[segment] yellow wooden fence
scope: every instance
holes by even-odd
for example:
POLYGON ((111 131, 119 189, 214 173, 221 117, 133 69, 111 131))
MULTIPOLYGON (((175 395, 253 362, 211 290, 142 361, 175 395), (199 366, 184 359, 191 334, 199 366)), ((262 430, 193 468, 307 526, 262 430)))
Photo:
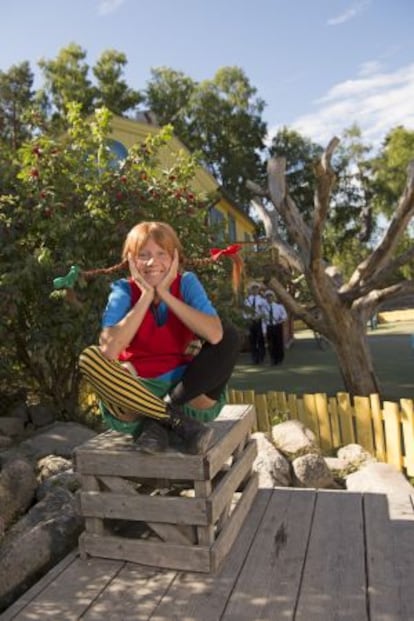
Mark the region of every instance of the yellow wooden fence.
POLYGON ((229 402, 234 404, 251 403, 255 405, 257 418, 257 429, 264 432, 269 431, 272 424, 290 419, 298 419, 315 433, 323 453, 330 454, 333 450, 350 443, 358 443, 379 460, 394 465, 400 470, 405 470, 408 476, 414 476, 414 402, 410 399, 400 399, 399 403, 387 401, 381 402, 379 396, 375 394, 365 397, 356 397, 352 399, 348 393, 337 393, 335 397, 328 397, 325 393, 305 394, 301 396, 272 391, 262 394, 257 394, 252 390, 245 391, 229 390, 229 402))

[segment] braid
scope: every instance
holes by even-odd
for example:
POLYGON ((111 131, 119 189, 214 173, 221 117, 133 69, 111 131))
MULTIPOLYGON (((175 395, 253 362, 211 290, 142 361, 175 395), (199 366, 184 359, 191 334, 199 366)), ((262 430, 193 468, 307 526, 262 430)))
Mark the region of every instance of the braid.
POLYGON ((106 268, 101 268, 93 269, 85 271, 81 270, 81 275, 88 280, 100 275, 108 275, 128 268, 128 262, 129 261, 125 260, 117 264, 106 268))
MULTIPOLYGON (((76 295, 73 289, 79 275, 88 280, 100 275, 108 275, 128 268, 128 260, 125 259, 119 263, 106 268, 100 268, 88 270, 81 270, 79 266, 73 265, 66 276, 55 278, 53 284, 55 289, 59 289, 66 290, 67 300, 77 305, 76 295)), ((228 256, 232 262, 232 287, 235 294, 239 290, 243 268, 243 261, 238 252, 241 247, 239 244, 234 244, 223 249, 210 249, 210 257, 198 258, 184 258, 182 263, 191 266, 197 267, 205 266, 212 262, 214 262, 224 256, 228 256)))

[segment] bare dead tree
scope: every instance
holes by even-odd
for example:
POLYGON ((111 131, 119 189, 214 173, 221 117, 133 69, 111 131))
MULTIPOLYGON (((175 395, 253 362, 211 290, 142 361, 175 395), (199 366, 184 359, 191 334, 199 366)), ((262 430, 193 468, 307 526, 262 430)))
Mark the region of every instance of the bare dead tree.
POLYGON ((365 395, 380 393, 379 385, 374 370, 366 333, 366 325, 369 318, 385 301, 393 300, 414 292, 414 280, 403 280, 390 285, 388 276, 397 268, 403 265, 414 256, 414 248, 396 257, 397 247, 414 214, 414 161, 408 165, 407 182, 384 236, 366 259, 356 266, 348 282, 344 282, 342 275, 335 266, 326 264, 322 252, 324 234, 335 176, 331 163, 332 154, 340 141, 333 137, 315 168, 316 181, 312 224, 308 225, 304 220, 296 204, 289 195, 285 172, 286 162, 284 157, 271 158, 267 165, 267 188, 262 188, 249 180, 248 185, 254 196, 252 202, 264 226, 267 238, 272 247, 276 248, 278 256, 290 269, 293 276, 304 278, 312 299, 311 305, 301 302, 278 276, 277 271, 269 278, 269 282, 286 308, 295 316, 302 319, 310 328, 328 338, 335 350, 346 390, 353 395, 365 395), (284 223, 291 243, 287 243, 279 231, 279 216, 284 223))

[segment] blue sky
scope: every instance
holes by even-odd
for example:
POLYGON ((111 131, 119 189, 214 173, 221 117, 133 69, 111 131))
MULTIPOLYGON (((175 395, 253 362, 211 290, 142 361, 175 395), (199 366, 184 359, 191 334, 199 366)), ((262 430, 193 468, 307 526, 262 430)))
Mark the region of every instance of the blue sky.
POLYGON ((28 59, 34 72, 38 74, 37 63, 40 58, 52 59, 71 42, 79 44, 87 53, 86 61, 92 66, 104 50, 113 49, 124 52, 128 60, 125 77, 131 88, 143 89, 150 77, 151 68, 165 66, 182 71, 196 81, 212 78, 219 67, 236 65, 242 68, 266 105, 264 116, 271 134, 283 124, 296 129, 323 145, 353 123, 360 124, 365 141, 379 145, 389 129, 399 124, 414 130, 414 0, 65 0, 3 0, 0 4, 0 71, 6 71, 13 65, 28 59))

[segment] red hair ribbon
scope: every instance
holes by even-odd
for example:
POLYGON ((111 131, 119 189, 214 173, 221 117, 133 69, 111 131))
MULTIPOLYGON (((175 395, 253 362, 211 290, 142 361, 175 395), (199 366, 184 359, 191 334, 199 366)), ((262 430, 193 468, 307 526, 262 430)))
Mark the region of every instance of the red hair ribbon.
POLYGON ((237 254, 241 248, 241 244, 232 244, 223 249, 214 248, 210 249, 210 255, 213 261, 217 260, 222 256, 229 256, 233 263, 232 278, 233 291, 236 295, 240 286, 241 278, 241 274, 243 270, 243 263, 242 258, 237 254))
POLYGON ((214 248, 210 249, 210 255, 214 261, 217 260, 220 256, 225 255, 234 255, 238 253, 241 248, 241 244, 232 244, 223 249, 214 248))

